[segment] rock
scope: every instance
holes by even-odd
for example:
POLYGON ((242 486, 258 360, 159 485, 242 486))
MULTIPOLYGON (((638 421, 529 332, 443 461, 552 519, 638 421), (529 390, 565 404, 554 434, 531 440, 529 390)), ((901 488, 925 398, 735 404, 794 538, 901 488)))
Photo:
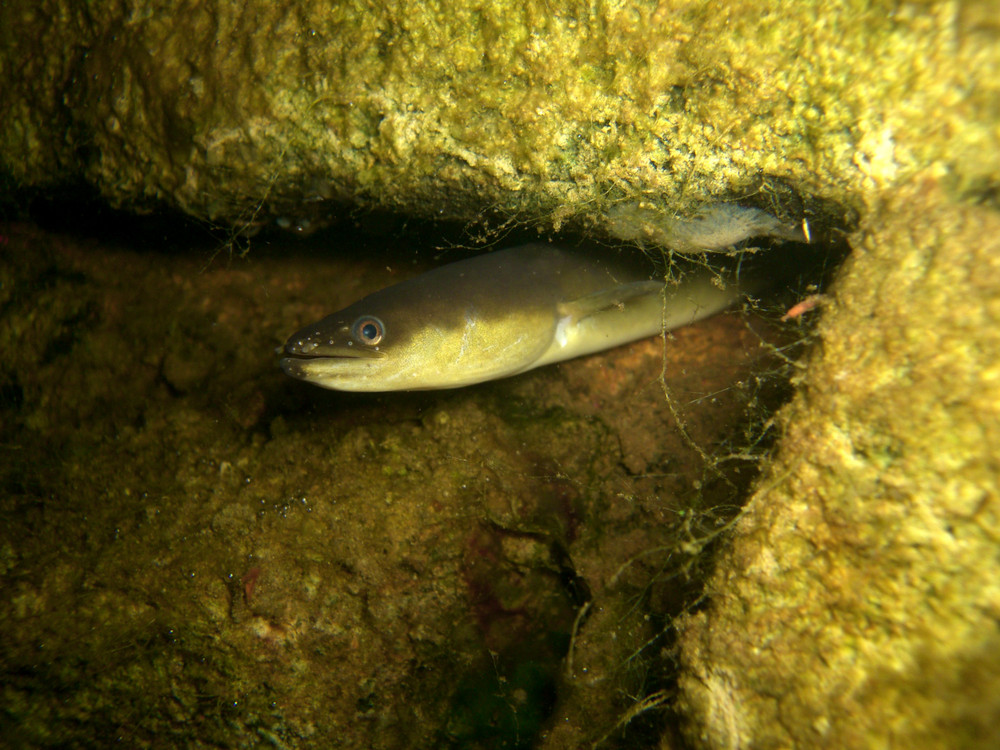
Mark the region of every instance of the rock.
POLYGON ((866 194, 930 165, 959 192, 989 190, 999 170, 1000 136, 989 126, 1000 91, 1000 56, 988 2, 913 6, 875 5, 864 12, 848 0, 813 6, 743 2, 718 6, 645 2, 552 5, 548 2, 331 4, 324 2, 139 2, 84 7, 69 0, 12 0, 0 8, 5 43, 0 46, 0 174, 7 191, 83 183, 114 204, 138 211, 166 205, 249 233, 270 222, 307 232, 343 216, 345 204, 466 221, 527 221, 544 230, 568 224, 606 235, 619 225, 621 210, 658 213, 655 228, 720 201, 747 200, 795 228, 806 217, 817 232, 851 223, 866 194))
POLYGON ((881 200, 854 241, 855 251, 843 269, 794 400, 780 414, 781 448, 760 482, 708 584, 709 606, 681 623, 681 704, 691 741, 701 748, 857 747, 986 748, 1000 745, 1000 589, 996 579, 1000 552, 1000 298, 1000 217, 988 209, 953 205, 931 180, 881 200))

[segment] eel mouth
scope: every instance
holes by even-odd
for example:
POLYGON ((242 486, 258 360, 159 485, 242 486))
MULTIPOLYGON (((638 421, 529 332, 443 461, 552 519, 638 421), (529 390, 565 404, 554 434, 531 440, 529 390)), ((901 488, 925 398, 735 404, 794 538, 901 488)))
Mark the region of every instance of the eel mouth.
POLYGON ((321 345, 312 347, 306 352, 302 351, 302 346, 296 343, 287 345, 280 351, 281 355, 279 365, 286 374, 297 379, 312 380, 339 372, 351 371, 354 367, 364 367, 366 362, 372 362, 385 356, 384 352, 373 349, 350 346, 321 345))
POLYGON ((385 356, 385 353, 376 348, 360 346, 328 344, 323 343, 317 344, 311 341, 289 341, 279 352, 284 359, 301 361, 318 360, 340 360, 375 359, 385 356))

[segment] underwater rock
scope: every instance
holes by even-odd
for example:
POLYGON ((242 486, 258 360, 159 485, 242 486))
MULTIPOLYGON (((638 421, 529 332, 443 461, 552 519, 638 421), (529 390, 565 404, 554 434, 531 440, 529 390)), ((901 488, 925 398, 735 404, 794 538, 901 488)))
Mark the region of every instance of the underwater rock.
POLYGON ((6 192, 85 184, 116 205, 140 211, 165 205, 249 233, 271 223, 309 232, 343 216, 345 204, 465 221, 521 221, 546 231, 568 225, 606 236, 620 204, 650 203, 661 217, 692 216, 707 203, 736 200, 797 223, 842 227, 868 194, 931 164, 959 191, 988 189, 1000 171, 1000 134, 989 126, 1000 94, 1000 54, 987 3, 933 3, 902 7, 890 2, 860 7, 849 0, 812 5, 751 1, 714 4, 655 2, 388 2, 376 6, 325 2, 151 2, 83 4, 67 0, 10 0, 0 5, 0 112, 0 182, 6 192))
POLYGON ((818 332, 821 341, 802 376, 796 397, 780 414, 780 449, 737 525, 735 535, 708 584, 709 607, 682 620, 680 698, 690 740, 702 748, 856 747, 983 748, 1000 746, 1000 594, 997 584, 1000 538, 1000 215, 986 208, 951 204, 929 179, 875 204, 834 289, 818 332))
POLYGON ((745 412, 769 412, 782 393, 757 384, 753 374, 776 367, 768 324, 730 313, 604 353, 461 390, 348 395, 295 382, 280 372, 275 349, 294 328, 416 269, 408 250, 388 267, 384 245, 360 261, 344 252, 362 241, 337 232, 212 263, 213 243, 190 249, 187 235, 164 248, 145 230, 138 251, 116 231, 110 243, 75 239, 23 225, 0 226, 0 491, 0 678, 4 701, 0 730, 7 747, 97 746, 113 742, 131 747, 239 747, 267 742, 285 748, 441 748, 493 743, 521 748, 546 734, 568 747, 619 729, 624 687, 641 694, 646 684, 643 656, 660 643, 652 613, 677 610, 677 581, 663 576, 689 508, 726 505, 732 487, 705 482, 700 455, 675 432, 663 388, 676 392, 689 437, 713 446, 746 429, 745 412), (590 615, 571 638, 579 610, 590 601, 590 615), (572 641, 574 670, 562 668, 572 641))

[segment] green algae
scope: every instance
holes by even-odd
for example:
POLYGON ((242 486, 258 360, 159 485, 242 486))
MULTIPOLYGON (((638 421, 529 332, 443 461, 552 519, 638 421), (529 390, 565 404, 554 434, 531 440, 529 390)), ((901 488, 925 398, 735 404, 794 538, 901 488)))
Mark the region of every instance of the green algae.
MULTIPOLYGON (((658 384, 663 352, 657 340, 514 379, 450 392, 368 396, 330 393, 285 378, 272 352, 291 330, 392 277, 384 261, 372 264, 289 252, 205 267, 211 251, 152 255, 11 225, 0 271, 6 296, 0 319, 0 339, 12 345, 0 368, 0 440, 7 449, 0 464, 0 562, 4 706, 1 731, 27 747, 118 740, 140 748, 164 742, 194 747, 278 742, 279 746, 430 747, 485 736, 498 709, 514 743, 536 742, 555 712, 576 713, 560 662, 569 650, 579 608, 594 596, 628 602, 629 621, 614 623, 622 650, 651 634, 649 614, 677 606, 644 594, 679 532, 684 504, 699 496, 700 459, 677 437, 648 440, 671 419, 658 384), (649 548, 653 553, 615 588, 608 585, 625 560, 649 548), (501 698, 474 694, 501 677, 506 691, 501 698)), ((674 334, 675 391, 707 389, 734 397, 708 409, 707 424, 690 426, 708 444, 727 431, 746 405, 724 383, 756 365, 761 343, 736 317, 674 334)), ((644 683, 613 671, 589 701, 604 706, 576 736, 591 736, 626 709, 617 691, 620 679, 640 690, 644 683)), ((594 615, 586 637, 575 637, 577 658, 603 670, 590 634, 609 633, 594 615)))
MULTIPOLYGON (((723 747, 734 735, 760 744, 859 745, 886 734, 907 745, 986 745, 995 725, 995 628, 963 626, 994 606, 986 574, 996 549, 991 423, 996 290, 982 238, 996 235, 995 217, 957 201, 997 202, 1000 44, 991 2, 738 4, 665 3, 459 6, 434 3, 296 5, 174 3, 64 7, 53 1, 0 7, 0 181, 6 193, 80 180, 135 211, 164 203, 248 232, 277 216, 323 223, 345 203, 481 222, 492 238, 513 223, 621 234, 617 216, 689 217, 708 202, 737 200, 825 232, 863 223, 817 357, 799 375, 801 398, 782 420, 786 447, 708 592, 714 604, 688 621, 677 653, 669 619, 698 598, 698 585, 752 470, 726 484, 709 468, 760 438, 713 432, 711 399, 682 413, 707 468, 685 440, 665 439, 658 354, 618 391, 616 368, 572 368, 429 403, 416 396, 386 401, 285 393, 267 351, 300 323, 330 311, 300 295, 311 271, 229 274, 198 275, 205 263, 186 261, 168 277, 121 254, 112 259, 145 295, 129 296, 76 249, 20 239, 17 264, 2 263, 1 390, 3 513, 18 522, 2 541, 6 670, 4 734, 35 744, 90 739, 122 729, 140 747, 158 738, 312 746, 330 736, 355 746, 405 746, 481 737, 491 717, 517 703, 462 694, 494 686, 483 638, 506 644, 518 635, 470 606, 470 551, 495 553, 503 574, 485 602, 537 604, 528 619, 562 634, 566 625, 544 605, 567 597, 557 545, 593 592, 594 611, 566 652, 603 680, 556 674, 557 703, 538 741, 549 748, 628 740, 615 733, 669 705, 687 716, 690 743, 723 747), (671 662, 680 653, 682 701, 670 705, 671 662), (908 186, 915 173, 938 186, 926 192, 908 186)), ((669 389, 681 403, 717 389, 695 381, 669 389)), ((505 679, 533 657, 504 653, 505 679)))
POLYGON ((807 217, 815 227, 840 227, 864 206, 864 196, 930 166, 954 195, 985 195, 996 189, 998 45, 986 4, 842 2, 701 4, 688 2, 564 3, 366 3, 248 4, 174 2, 155 4, 66 7, 53 0, 46 3, 6 3, 0 28, 6 29, 0 68, 7 125, 0 134, 0 174, 24 187, 83 179, 116 204, 137 208, 163 203, 243 229, 281 215, 327 222, 332 201, 470 221, 509 216, 547 230, 568 223, 606 234, 615 208, 643 205, 667 216, 689 215, 707 202, 740 199, 795 222, 807 217))
POLYGON ((995 618, 998 499, 996 452, 1000 399, 996 385, 1000 280, 997 214, 986 209, 949 204, 931 179, 877 202, 834 291, 831 306, 818 332, 821 342, 803 373, 798 394, 780 416, 783 446, 747 509, 708 589, 712 606, 683 621, 682 709, 688 713, 690 736, 703 747, 811 745, 819 748, 903 743, 908 747, 989 747, 997 742, 998 693, 994 658, 1000 638, 995 618))

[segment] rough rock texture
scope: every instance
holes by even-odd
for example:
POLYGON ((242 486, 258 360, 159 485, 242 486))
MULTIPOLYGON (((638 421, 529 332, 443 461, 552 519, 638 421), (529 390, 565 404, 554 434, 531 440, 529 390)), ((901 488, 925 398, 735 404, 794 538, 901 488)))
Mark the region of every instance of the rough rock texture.
MULTIPOLYGON (((80 183, 133 211, 163 204, 249 232, 276 217, 302 229, 330 220, 345 204, 548 228, 569 224, 638 241, 663 242, 680 213, 700 227, 698 208, 733 200, 826 230, 863 225, 794 404, 782 417, 783 446, 708 590, 707 608, 682 622, 680 703, 691 741, 711 747, 997 746, 997 508, 997 198, 1000 179, 1000 37, 994 2, 603 2, 393 3, 8 0, 0 5, 0 211, 37 189, 80 183)), ((387 279, 380 269, 411 260, 379 246, 376 266, 320 268, 313 257, 201 274, 206 258, 161 262, 12 228, 0 233, 0 464, 2 612, 3 736, 23 745, 200 743, 403 747, 523 741, 534 731, 555 749, 602 737, 634 711, 673 700, 660 652, 673 632, 658 619, 684 607, 685 571, 742 495, 712 492, 688 444, 661 431, 674 418, 658 393, 659 349, 647 343, 609 360, 466 393, 381 399, 290 396, 269 352, 288 331, 387 279), (586 584, 594 605, 571 651, 568 637, 586 584)), ((716 398, 753 399, 750 366, 729 385, 713 378, 728 358, 677 333, 698 361, 671 362, 691 431, 719 456, 745 428, 712 413, 716 398)), ((740 324, 719 345, 744 342, 740 324)))
POLYGON ((740 199, 814 225, 842 225, 872 187, 930 166, 959 193, 994 189, 1000 167, 1000 136, 995 127, 1000 99, 1000 61, 992 3, 802 2, 549 2, 545 0, 477 2, 203 2, 199 0, 143 0, 83 4, 66 0, 8 0, 0 8, 0 177, 12 188, 83 180, 116 204, 138 207, 157 201, 243 228, 276 216, 316 223, 332 211, 328 198, 462 220, 516 216, 545 230, 567 221, 634 236, 636 212, 652 211, 650 234, 655 240, 658 223, 712 201, 740 199))
MULTIPOLYGON (((591 616, 575 663, 604 678, 591 697, 592 710, 560 734, 569 748, 613 726, 629 702, 620 685, 644 692, 642 672, 617 659, 656 633, 649 612, 664 611, 685 592, 663 574, 688 513, 729 493, 674 432, 659 382, 664 342, 654 339, 504 381, 454 391, 379 395, 333 393, 289 379, 278 369, 274 347, 302 324, 412 271, 412 255, 369 244, 369 262, 332 257, 328 247, 259 249, 249 261, 210 262, 211 245, 186 253, 183 241, 150 253, 157 231, 143 233, 145 252, 51 235, 29 227, 0 227, 0 609, 0 733, 5 747, 248 747, 264 742, 287 748, 527 747, 567 692, 557 688, 577 609, 589 598, 629 619, 591 616), (617 633, 611 660, 596 657, 586 642, 617 633)), ((675 333, 668 345, 669 378, 694 438, 709 445, 745 429, 747 403, 774 400, 748 373, 775 365, 759 337, 768 327, 730 314, 675 333)), ((745 491, 752 473, 727 473, 745 491)))
POLYGON ((1000 216, 989 210, 948 205, 930 180, 875 205, 839 279, 819 330, 820 341, 793 402, 781 413, 782 447, 738 524, 736 537, 709 584, 710 607, 682 623, 682 710, 688 714, 690 736, 700 748, 862 747, 961 748, 1000 746, 1000 423, 1000 216))

